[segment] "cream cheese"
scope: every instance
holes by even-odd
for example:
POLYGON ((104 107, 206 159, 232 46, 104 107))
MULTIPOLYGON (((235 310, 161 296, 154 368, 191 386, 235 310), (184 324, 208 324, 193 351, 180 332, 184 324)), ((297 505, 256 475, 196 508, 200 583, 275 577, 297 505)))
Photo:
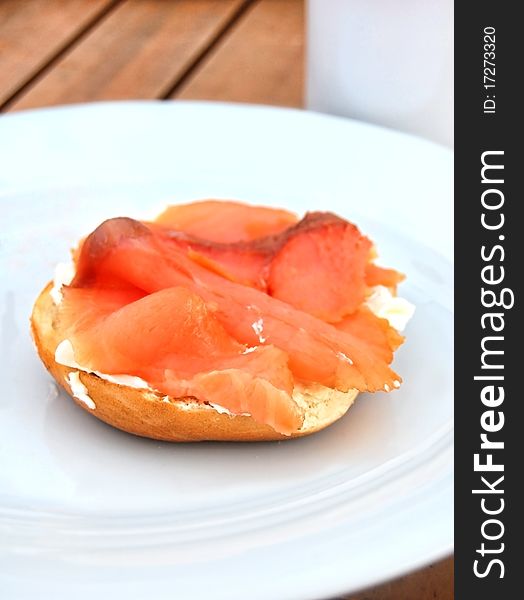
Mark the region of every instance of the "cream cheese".
POLYGON ((79 372, 77 371, 73 371, 68 374, 66 379, 71 389, 73 396, 85 404, 89 408, 92 410, 96 410, 96 405, 95 403, 88 394, 88 390, 87 389, 80 379, 79 372))
POLYGON ((50 294, 55 304, 58 305, 62 302, 63 298, 61 290, 63 285, 69 285, 75 276, 75 264, 70 260, 69 262, 59 263, 56 265, 54 274, 53 285, 50 294))
POLYGON ((57 347, 55 351, 55 361, 60 364, 86 372, 91 372, 103 379, 111 382, 117 384, 140 389, 152 390, 146 381, 138 377, 130 375, 122 374, 111 375, 102 373, 98 371, 92 371, 78 364, 75 358, 74 349, 70 340, 66 339, 61 342, 57 347))
POLYGON ((258 337, 260 343, 263 343, 267 341, 263 334, 264 332, 264 322, 262 318, 260 318, 256 320, 256 321, 252 323, 252 328, 258 337))
POLYGON ((412 317, 415 311, 415 306, 404 298, 394 296, 387 287, 381 286, 376 286, 372 288, 372 292, 365 302, 365 305, 375 314, 379 317, 387 319, 392 327, 401 332, 406 326, 408 322, 412 317))
MULTIPOLYGON (((233 416, 233 413, 232 413, 226 408, 214 403, 207 403, 207 407, 208 406, 213 409, 220 414, 226 414, 232 416, 233 416)), ((242 413, 241 417, 242 416, 249 416, 249 413, 242 413)))

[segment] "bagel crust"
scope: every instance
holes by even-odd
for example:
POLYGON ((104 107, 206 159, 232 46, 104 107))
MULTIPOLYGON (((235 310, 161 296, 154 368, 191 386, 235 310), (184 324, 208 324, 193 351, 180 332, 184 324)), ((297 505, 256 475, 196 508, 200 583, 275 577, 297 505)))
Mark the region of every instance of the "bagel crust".
POLYGON ((288 439, 308 435, 327 427, 346 413, 358 394, 357 390, 342 392, 321 386, 300 387, 293 396, 305 412, 304 425, 289 437, 279 433, 270 426, 256 422, 252 417, 221 412, 209 405, 190 397, 172 398, 150 389, 141 389, 111 382, 95 374, 62 365, 55 361, 55 351, 58 345, 65 337, 62 332, 57 308, 51 296, 53 284, 49 283, 41 292, 35 303, 31 317, 31 331, 39 356, 47 369, 59 385, 64 388, 79 406, 99 419, 121 430, 140 436, 172 442, 217 441, 264 441, 288 439), (75 386, 85 387, 85 393, 92 402, 85 402, 75 386))

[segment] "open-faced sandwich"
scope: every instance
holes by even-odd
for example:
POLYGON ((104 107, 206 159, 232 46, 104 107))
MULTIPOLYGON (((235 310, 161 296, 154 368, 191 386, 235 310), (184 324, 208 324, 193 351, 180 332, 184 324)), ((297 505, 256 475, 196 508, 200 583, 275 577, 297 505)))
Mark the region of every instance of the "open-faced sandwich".
POLYGON ((395 294, 403 275, 377 265, 374 244, 353 224, 333 214, 322 212, 307 213, 302 219, 287 211, 227 201, 203 201, 169 207, 155 221, 145 222, 123 217, 105 220, 74 249, 71 265, 59 265, 55 277, 38 296, 31 318, 32 332, 40 357, 57 382, 65 388, 82 408, 113 426, 137 435, 173 441, 226 440, 271 440, 308 435, 329 425, 345 414, 359 392, 393 391, 401 386, 401 377, 390 368, 394 352, 403 341, 400 331, 414 308, 395 294))

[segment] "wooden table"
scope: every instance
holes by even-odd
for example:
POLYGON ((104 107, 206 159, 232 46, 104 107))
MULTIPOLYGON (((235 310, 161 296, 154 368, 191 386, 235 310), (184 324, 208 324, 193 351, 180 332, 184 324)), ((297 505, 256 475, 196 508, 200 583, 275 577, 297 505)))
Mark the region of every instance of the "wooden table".
MULTIPOLYGON (((303 106, 304 52, 304 8, 302 0, 0 0, 0 111, 5 112, 68 103, 122 99, 208 99, 259 103, 298 107, 303 106)), ((450 558, 408 576, 350 597, 344 600, 450 600, 453 596, 453 564, 450 558)))

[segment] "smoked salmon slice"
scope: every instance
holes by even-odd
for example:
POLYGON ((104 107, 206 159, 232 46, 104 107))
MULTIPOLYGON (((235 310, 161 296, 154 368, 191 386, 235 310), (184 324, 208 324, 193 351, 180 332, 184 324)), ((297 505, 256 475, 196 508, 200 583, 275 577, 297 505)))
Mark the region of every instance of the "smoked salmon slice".
POLYGON ((372 262, 368 262, 365 271, 365 279, 367 287, 383 286, 389 288, 394 292, 396 292, 397 285, 405 279, 404 275, 393 269, 384 268, 377 265, 372 262))
POLYGON ((394 289, 403 276, 393 270, 379 267, 369 261, 372 244, 354 225, 331 213, 307 213, 301 221, 279 233, 248 241, 237 241, 226 244, 204 240, 189 234, 167 228, 159 231, 159 235, 169 242, 176 248, 184 250, 192 260, 232 281, 257 288, 327 322, 337 322, 357 309, 364 300, 369 287, 382 284, 394 289))
POLYGON ((281 209, 247 205, 241 202, 218 200, 206 200, 186 204, 174 205, 170 206, 155 219, 155 223, 175 230, 190 234, 208 241, 226 243, 251 240, 279 233, 298 221, 298 217, 294 213, 281 209))
POLYGON ((369 308, 363 305, 350 315, 345 317, 341 322, 336 324, 337 329, 348 332, 357 337, 371 348, 373 353, 386 363, 389 364, 393 361, 393 354, 404 341, 404 337, 395 330, 386 319, 380 318, 373 313, 369 308))
POLYGON ((344 390, 354 388, 364 391, 375 391, 393 386, 399 378, 379 356, 363 341, 349 331, 339 331, 333 326, 284 302, 253 288, 229 281, 193 262, 182 252, 168 245, 140 222, 122 218, 106 221, 88 237, 83 247, 76 276, 71 287, 105 285, 112 280, 126 283, 151 294, 167 287, 182 286, 198 295, 215 309, 215 315, 230 335, 242 343, 251 346, 272 344, 289 354, 289 366, 295 377, 344 390))
POLYGON ((291 397, 294 384, 286 353, 271 345, 248 348, 231 337, 201 298, 187 289, 180 287, 166 288, 148 295, 142 295, 133 288, 115 290, 70 287, 65 289, 61 312, 64 325, 75 352, 76 361, 94 371, 102 371, 109 374, 128 374, 140 377, 161 392, 177 397, 194 397, 205 402, 218 404, 236 414, 248 413, 255 419, 287 434, 297 430, 302 423, 303 415, 291 397))
POLYGON ((288 303, 298 309, 328 322, 336 322, 355 311, 365 298, 367 286, 365 279, 365 271, 372 243, 362 235, 356 226, 330 213, 311 213, 298 225, 291 229, 287 239, 275 254, 269 267, 268 284, 268 293, 272 296, 288 303))

